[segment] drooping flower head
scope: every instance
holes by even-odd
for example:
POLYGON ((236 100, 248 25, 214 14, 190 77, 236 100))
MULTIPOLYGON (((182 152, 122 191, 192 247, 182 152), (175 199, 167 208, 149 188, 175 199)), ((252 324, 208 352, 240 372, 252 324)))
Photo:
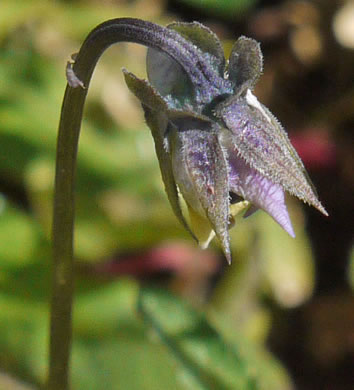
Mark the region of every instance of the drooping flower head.
POLYGON ((246 209, 245 217, 262 208, 285 230, 294 238, 294 233, 284 199, 284 192, 286 191, 328 215, 319 201, 314 188, 301 161, 281 125, 265 106, 258 101, 252 91, 262 71, 263 61, 259 44, 253 39, 241 37, 237 40, 226 63, 220 41, 209 29, 198 23, 189 23, 174 23, 167 27, 178 39, 180 53, 171 49, 170 53, 150 48, 147 53, 147 67, 148 81, 142 80, 125 70, 124 74, 128 86, 141 102, 144 109, 147 123, 151 129, 167 194, 175 215, 198 241, 202 247, 207 247, 211 239, 216 235, 229 263, 231 259, 228 229, 232 226, 236 214, 246 209), (189 210, 189 223, 183 214, 179 200, 179 192, 183 197, 189 210), (176 60, 179 54, 194 66, 187 72, 176 60))

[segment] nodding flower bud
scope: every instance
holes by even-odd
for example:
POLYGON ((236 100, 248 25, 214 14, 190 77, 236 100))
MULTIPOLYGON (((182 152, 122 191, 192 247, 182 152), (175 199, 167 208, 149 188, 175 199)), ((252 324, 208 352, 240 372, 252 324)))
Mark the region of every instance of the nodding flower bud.
POLYGON ((241 37, 235 43, 228 62, 225 61, 221 44, 216 35, 200 23, 175 23, 167 28, 177 34, 180 42, 186 41, 181 50, 183 55, 196 56, 203 77, 190 76, 189 71, 163 50, 149 48, 147 54, 147 67, 148 81, 142 80, 127 71, 123 70, 128 87, 142 103, 147 123, 152 131, 163 180, 169 200, 176 216, 198 241, 202 247, 206 247, 215 235, 219 240, 227 260, 231 261, 228 229, 233 225, 235 214, 246 210, 245 217, 262 208, 287 232, 294 237, 294 233, 283 195, 286 191, 328 215, 319 201, 302 163, 281 125, 268 109, 258 101, 252 91, 262 72, 263 62, 259 44, 253 39, 241 37), (189 223, 184 216, 179 201, 179 193, 184 197, 189 213, 189 223), (185 53, 185 46, 191 52, 185 53))

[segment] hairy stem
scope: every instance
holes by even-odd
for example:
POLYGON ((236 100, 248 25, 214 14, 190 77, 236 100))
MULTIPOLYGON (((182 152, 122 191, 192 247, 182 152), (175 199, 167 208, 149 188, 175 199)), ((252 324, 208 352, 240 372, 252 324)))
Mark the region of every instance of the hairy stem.
POLYGON ((47 387, 51 390, 69 390, 69 368, 72 332, 72 307, 74 287, 73 248, 73 236, 75 211, 74 202, 74 187, 78 144, 84 105, 89 85, 95 65, 104 51, 112 44, 125 41, 138 43, 161 50, 169 55, 181 65, 193 83, 200 92, 201 100, 210 95, 210 91, 216 88, 220 82, 219 78, 208 65, 198 49, 174 31, 151 23, 135 19, 124 18, 107 21, 96 27, 87 37, 72 64, 68 63, 67 74, 68 81, 63 102, 57 144, 56 168, 53 221, 53 259, 54 263, 50 322, 49 373, 47 387))

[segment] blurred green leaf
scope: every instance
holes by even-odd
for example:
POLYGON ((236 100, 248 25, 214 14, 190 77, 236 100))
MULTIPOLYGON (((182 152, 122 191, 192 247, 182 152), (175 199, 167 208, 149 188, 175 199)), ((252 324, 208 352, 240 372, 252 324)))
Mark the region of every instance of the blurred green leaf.
MULTIPOLYGON (((231 342, 223 337, 221 332, 212 327, 204 317, 180 299, 162 290, 143 289, 139 293, 139 287, 134 281, 122 280, 114 282, 98 284, 79 278, 74 317, 74 335, 72 365, 73 390, 85 389, 96 390, 122 388, 152 390, 157 388, 190 389, 265 389, 283 390, 291 388, 287 379, 279 365, 268 353, 246 341, 240 333, 238 342, 231 342)), ((48 317, 46 300, 42 303, 30 298, 24 301, 22 296, 14 297, 3 291, 0 295, 0 362, 6 361, 7 367, 17 367, 35 382, 43 382, 46 372, 48 317)), ((42 294, 46 295, 46 291, 42 290, 42 294)))
POLYGON ((41 232, 35 221, 21 210, 12 206, 10 202, 5 197, 0 195, 0 266, 2 271, 6 268, 20 268, 29 264, 35 261, 35 256, 41 243, 41 232))
POLYGON ((163 290, 145 290, 140 295, 140 309, 147 324, 151 326, 178 362, 185 373, 184 378, 190 378, 190 386, 185 388, 218 389, 277 389, 282 390, 291 388, 290 382, 277 362, 267 353, 245 341, 241 334, 237 342, 224 339, 223 335, 210 325, 204 316, 190 307, 184 302, 163 290))
POLYGON ((179 1, 187 4, 201 9, 205 12, 220 15, 227 18, 239 18, 243 16, 245 12, 249 10, 259 0, 181 0, 179 1))
POLYGON ((300 208, 291 208, 291 218, 295 227, 296 239, 294 239, 282 231, 280 227, 270 218, 264 213, 259 213, 255 218, 259 224, 262 234, 259 235, 259 241, 258 246, 260 261, 262 265, 264 274, 269 284, 273 296, 280 304, 286 307, 296 307, 305 301, 311 296, 314 286, 314 265, 311 247, 309 240, 305 233, 303 226, 302 213, 300 208))

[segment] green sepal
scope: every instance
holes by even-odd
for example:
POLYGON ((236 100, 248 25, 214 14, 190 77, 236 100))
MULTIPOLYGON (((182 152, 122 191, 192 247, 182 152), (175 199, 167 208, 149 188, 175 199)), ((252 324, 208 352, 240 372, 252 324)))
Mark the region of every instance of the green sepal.
POLYGON ((150 48, 147 50, 146 63, 147 73, 149 81, 163 97, 169 97, 170 101, 170 105, 183 107, 185 102, 189 104, 194 101, 195 94, 194 87, 189 77, 180 64, 179 64, 171 57, 165 53, 156 49, 150 48))
POLYGON ((161 174, 167 195, 173 211, 176 217, 197 242, 197 240, 184 217, 180 204, 178 191, 173 174, 172 167, 171 158, 166 148, 164 137, 168 126, 167 105, 158 93, 151 87, 147 81, 139 79, 131 73, 123 69, 125 80, 128 87, 135 96, 141 101, 145 114, 146 121, 151 131, 154 140, 155 148, 159 163, 161 174))
POLYGON ((326 211, 318 199, 315 189, 298 154, 288 138, 287 134, 278 121, 268 109, 256 100, 249 104, 249 97, 242 97, 236 95, 229 98, 217 108, 216 113, 223 121, 226 127, 220 134, 223 146, 231 145, 248 164, 274 183, 280 184, 286 191, 318 209, 323 215, 328 215, 326 211), (247 123, 247 126, 242 126, 242 123, 247 123))
POLYGON ((122 71, 127 85, 129 89, 140 101, 144 105, 153 110, 160 111, 167 111, 167 104, 156 89, 147 81, 142 79, 137 78, 136 76, 124 68, 123 67, 122 71))
MULTIPOLYGON (((168 97, 169 105, 178 108, 186 109, 194 106, 196 93, 195 88, 182 66, 175 61, 172 57, 161 51, 150 47, 147 52, 146 60, 148 80, 163 97, 168 97)), ((222 46, 216 35, 208 28, 197 22, 191 23, 173 23, 167 26, 170 29, 175 31, 189 42, 193 44, 196 50, 203 56, 220 77, 224 76, 225 60, 222 46)))
POLYGON ((191 113, 181 113, 179 118, 172 121, 174 125, 169 132, 169 143, 172 157, 174 176, 186 202, 198 213, 208 219, 220 243, 224 253, 229 263, 231 262, 231 255, 228 230, 229 224, 229 194, 227 162, 223 151, 219 143, 217 132, 213 123, 191 113))
POLYGON ((229 78, 235 85, 235 93, 240 89, 245 90, 249 88, 253 89, 263 70, 263 58, 259 43, 253 39, 242 36, 236 41, 233 47, 229 59, 228 70, 229 78))
POLYGON ((197 22, 187 23, 176 22, 169 25, 167 27, 174 30, 184 37, 201 50, 204 54, 208 55, 211 65, 218 71, 219 75, 223 77, 225 65, 225 61, 223 48, 220 41, 214 32, 205 26, 197 22))

